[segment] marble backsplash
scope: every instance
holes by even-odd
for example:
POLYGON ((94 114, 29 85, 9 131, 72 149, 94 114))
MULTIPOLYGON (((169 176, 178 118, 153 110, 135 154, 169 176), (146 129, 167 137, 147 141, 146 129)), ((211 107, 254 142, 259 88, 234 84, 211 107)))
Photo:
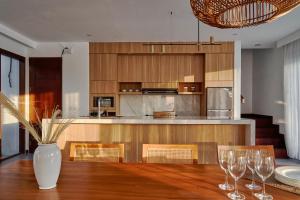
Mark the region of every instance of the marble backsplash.
POLYGON ((152 115, 154 111, 175 111, 178 116, 200 116, 200 95, 121 95, 120 100, 120 115, 125 116, 139 116, 152 115))

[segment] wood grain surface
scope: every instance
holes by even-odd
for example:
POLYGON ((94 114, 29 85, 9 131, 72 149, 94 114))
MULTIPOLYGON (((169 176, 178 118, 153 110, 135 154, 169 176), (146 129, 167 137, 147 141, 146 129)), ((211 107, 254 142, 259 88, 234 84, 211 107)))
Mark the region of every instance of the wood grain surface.
MULTIPOLYGON (((105 144, 116 144, 120 143, 125 144, 125 155, 124 162, 142 162, 142 144, 199 144, 200 150, 203 143, 215 143, 221 145, 245 145, 246 125, 165 125, 151 124, 153 125, 143 124, 138 125, 132 124, 72 124, 61 135, 57 142, 58 146, 63 150, 66 146, 66 142, 70 141, 93 142, 97 142, 105 144)), ((199 161, 202 164, 207 164, 207 162, 211 162, 212 155, 203 154, 199 154, 199 161)))
MULTIPOLYGON (((168 164, 164 165, 160 164, 120 164, 98 163, 91 163, 63 162, 59 181, 56 189, 48 190, 39 190, 34 175, 32 165, 32 161, 27 160, 23 160, 10 163, 0 167, 0 199, 11 200, 23 200, 31 199, 56 200, 60 199, 67 200, 79 200, 83 199, 90 200, 98 199, 115 200, 119 199, 142 200, 185 199, 212 199, 216 200, 223 199, 227 199, 227 191, 222 191, 216 186, 224 181, 224 174, 220 168, 216 165, 178 165, 168 164)), ((275 199, 299 199, 300 196, 271 187, 266 187, 267 192, 273 195, 275 199)), ((250 191, 244 187, 248 180, 242 180, 238 182, 240 192, 245 194, 247 199, 256 199, 250 191)))

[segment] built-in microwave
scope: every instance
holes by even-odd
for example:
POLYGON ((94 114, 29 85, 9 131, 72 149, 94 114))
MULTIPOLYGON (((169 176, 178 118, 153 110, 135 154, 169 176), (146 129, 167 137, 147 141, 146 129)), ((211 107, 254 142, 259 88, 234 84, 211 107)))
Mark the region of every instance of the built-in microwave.
POLYGON ((105 108, 113 108, 114 106, 114 97, 112 96, 93 96, 93 104, 92 104, 94 108, 97 108, 98 106, 98 102, 100 102, 100 107, 105 108))

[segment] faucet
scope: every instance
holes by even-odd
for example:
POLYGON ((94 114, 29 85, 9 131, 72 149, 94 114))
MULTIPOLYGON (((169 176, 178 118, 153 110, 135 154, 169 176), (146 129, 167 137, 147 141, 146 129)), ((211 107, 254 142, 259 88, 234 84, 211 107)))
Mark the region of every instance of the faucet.
POLYGON ((99 97, 97 101, 98 107, 98 118, 101 118, 101 97, 99 97))

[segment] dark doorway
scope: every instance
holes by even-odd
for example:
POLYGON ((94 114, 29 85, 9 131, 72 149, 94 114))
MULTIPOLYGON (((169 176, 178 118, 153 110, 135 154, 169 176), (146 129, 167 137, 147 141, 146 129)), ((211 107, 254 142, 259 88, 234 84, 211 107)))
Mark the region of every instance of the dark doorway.
MULTIPOLYGON (((50 116, 53 110, 56 106, 60 109, 62 109, 62 57, 40 57, 38 58, 29 58, 29 84, 30 104, 29 113, 31 122, 35 125, 37 125, 37 119, 36 114, 41 118, 45 117, 45 113, 48 113, 48 118, 50 116)), ((31 137, 29 145, 29 151, 33 152, 37 145, 37 144, 31 137)))

